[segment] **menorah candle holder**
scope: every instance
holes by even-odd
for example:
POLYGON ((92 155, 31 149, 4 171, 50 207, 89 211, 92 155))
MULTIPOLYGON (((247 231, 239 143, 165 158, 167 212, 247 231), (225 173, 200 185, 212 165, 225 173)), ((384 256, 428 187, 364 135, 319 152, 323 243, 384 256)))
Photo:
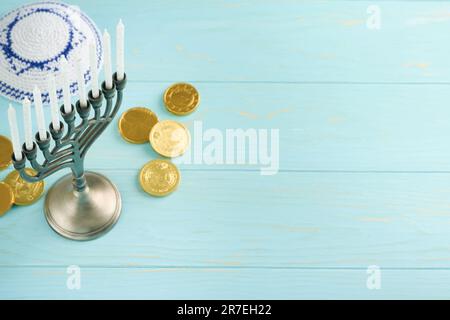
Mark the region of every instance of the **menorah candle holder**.
POLYGON ((59 132, 50 124, 47 139, 41 140, 38 133, 32 149, 28 150, 24 144, 22 151, 22 160, 18 161, 13 154, 12 158, 14 166, 24 180, 32 183, 40 181, 65 168, 70 168, 72 173, 62 177, 51 187, 46 196, 44 208, 46 218, 50 226, 58 233, 67 238, 75 240, 90 240, 102 235, 111 229, 117 221, 121 212, 121 199, 120 194, 115 185, 106 177, 97 173, 85 171, 84 166, 85 157, 89 149, 115 117, 122 103, 123 93, 126 83, 126 74, 122 80, 117 80, 117 72, 113 77, 113 87, 108 89, 104 81, 99 96, 95 98, 90 90, 87 106, 81 106, 79 100, 71 109, 71 113, 66 113, 61 106, 61 111, 65 124, 61 122, 59 132), (37 172, 36 176, 29 175, 25 170, 27 158, 37 172), (39 162, 37 158, 39 148, 45 160, 39 162), (77 114, 81 118, 81 122, 76 126, 77 114), (90 118, 91 107, 94 111, 94 116, 90 118), (102 109, 104 99, 107 105, 102 109))

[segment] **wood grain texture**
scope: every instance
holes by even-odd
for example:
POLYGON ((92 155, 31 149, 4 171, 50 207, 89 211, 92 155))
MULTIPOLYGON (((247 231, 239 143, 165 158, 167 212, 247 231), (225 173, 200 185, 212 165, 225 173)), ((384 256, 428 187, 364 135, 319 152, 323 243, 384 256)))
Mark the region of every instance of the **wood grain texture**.
POLYGON ((42 202, 27 208, 15 208, 1 219, 0 232, 2 239, 0 266, 62 266, 72 264, 83 266, 145 267, 184 266, 209 267, 233 266, 238 267, 364 267, 375 264, 387 268, 450 267, 448 232, 450 223, 449 204, 443 200, 450 191, 448 184, 449 174, 361 174, 333 173, 321 174, 283 173, 270 177, 263 177, 254 172, 183 171, 180 189, 170 197, 159 199, 149 197, 138 187, 137 170, 115 171, 103 170, 118 185, 123 196, 123 214, 117 226, 107 235, 96 241, 81 243, 65 240, 50 231, 41 212, 42 202))
POLYGON ((101 298, 116 299, 252 299, 256 297, 263 299, 321 299, 328 296, 337 299, 418 299, 447 299, 450 280, 450 270, 381 270, 382 280, 380 290, 368 290, 366 284, 367 275, 365 270, 323 270, 255 269, 167 268, 163 269, 151 268, 81 268, 81 290, 69 290, 66 285, 67 277, 66 268, 0 268, 0 297, 11 299, 97 299, 101 298))
MULTIPOLYGON (((189 116, 180 118, 169 114, 163 105, 162 95, 170 83, 137 83, 131 82, 127 90, 123 110, 136 106, 146 106, 155 111, 160 119, 171 119, 183 122, 190 130, 193 140, 199 137, 195 135, 194 122, 202 122, 203 132, 209 129, 219 129, 225 135, 225 129, 278 129, 280 137, 280 171, 341 171, 450 172, 450 150, 448 144, 450 110, 444 101, 450 100, 450 93, 446 85, 375 85, 271 84, 252 83, 240 84, 196 84, 203 97, 198 111, 189 116)), ((149 144, 133 145, 124 141, 117 131, 117 118, 109 129, 94 146, 87 160, 87 167, 97 170, 140 168, 149 159, 157 156, 149 144)), ((204 163, 198 164, 180 165, 180 167, 192 170, 232 170, 241 169, 259 171, 261 165, 216 164, 208 165, 204 163)), ((0 128, 0 134, 9 135, 6 121, 0 128)), ((7 119, 7 108, 0 108, 0 119, 7 119)), ((50 119, 50 111, 47 107, 46 119, 50 119)), ((209 143, 204 141, 202 146, 206 147, 209 143)))
MULTIPOLYGON (((450 110, 447 105, 450 62, 448 57, 450 1, 381 1, 376 3, 382 10, 382 28, 378 32, 366 29, 367 8, 373 1, 189 1, 142 1, 112 2, 83 0, 72 2, 90 15, 100 27, 112 29, 120 16, 127 25, 127 71, 130 82, 126 92, 124 110, 134 106, 149 106, 162 119, 180 119, 193 131, 194 121, 202 121, 204 129, 280 129, 280 172, 273 176, 260 176, 259 166, 231 165, 181 164, 182 181, 179 191, 164 199, 149 198, 137 185, 138 171, 143 164, 157 157, 148 145, 131 145, 120 139, 116 121, 92 148, 86 167, 105 174, 119 186, 124 202, 123 214, 116 227, 104 237, 92 242, 78 243, 62 239, 49 229, 42 212, 43 200, 30 207, 16 208, 0 219, 0 298, 368 298, 446 298, 449 286, 450 171, 448 146, 450 110), (177 118, 166 112, 162 104, 163 92, 173 81, 192 81, 201 93, 200 109, 189 117, 177 118), (65 287, 67 265, 80 265, 83 273, 82 291, 70 291, 65 287), (368 290, 366 269, 370 264, 382 267, 382 290, 368 290)), ((6 118, 6 99, 0 101, 0 134, 9 135, 6 118)), ((7 11, 19 5, 21 1, 5 0, 0 3, 0 11, 7 11)), ((47 188, 58 178, 53 177, 47 180, 47 188)), ((1 180, 9 171, 0 172, 1 180)))
MULTIPOLYGON (((127 70, 129 77, 135 81, 204 81, 323 82, 449 82, 450 62, 445 48, 450 39, 450 35, 443 31, 449 22, 450 3, 443 1, 296 1, 289 0, 265 1, 263 5, 254 0, 234 1, 219 0, 215 1, 197 0, 192 2, 131 0, 125 2, 106 0, 74 0, 69 3, 78 6, 93 18, 101 29, 107 27, 112 31, 119 16, 127 23, 127 70), (380 7, 382 15, 382 28, 378 31, 371 31, 366 28, 367 8, 374 4, 380 7)), ((4 12, 26 2, 14 0, 2 0, 1 8, 4 12)))

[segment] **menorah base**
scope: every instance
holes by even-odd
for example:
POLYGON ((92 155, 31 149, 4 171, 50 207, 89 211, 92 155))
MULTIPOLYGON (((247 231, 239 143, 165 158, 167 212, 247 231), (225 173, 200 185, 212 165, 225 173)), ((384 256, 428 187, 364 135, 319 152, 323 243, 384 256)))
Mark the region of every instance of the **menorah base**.
POLYGON ((74 191, 72 182, 73 176, 70 174, 63 177, 54 184, 47 194, 45 202, 45 215, 48 222, 52 229, 64 237, 74 240, 90 240, 98 237, 109 231, 117 221, 120 215, 121 209, 121 197, 115 185, 108 179, 102 175, 91 172, 85 172, 86 183, 87 187, 83 192, 74 191))

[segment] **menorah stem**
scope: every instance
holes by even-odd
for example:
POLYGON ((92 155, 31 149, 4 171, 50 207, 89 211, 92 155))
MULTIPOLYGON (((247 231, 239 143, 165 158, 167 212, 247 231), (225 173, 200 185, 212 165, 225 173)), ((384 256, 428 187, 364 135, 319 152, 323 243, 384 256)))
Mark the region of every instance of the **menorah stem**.
POLYGON ((77 166, 72 167, 73 181, 73 186, 75 191, 79 192, 83 192, 86 188, 86 180, 84 172, 84 165, 82 161, 81 162, 76 165, 77 166))

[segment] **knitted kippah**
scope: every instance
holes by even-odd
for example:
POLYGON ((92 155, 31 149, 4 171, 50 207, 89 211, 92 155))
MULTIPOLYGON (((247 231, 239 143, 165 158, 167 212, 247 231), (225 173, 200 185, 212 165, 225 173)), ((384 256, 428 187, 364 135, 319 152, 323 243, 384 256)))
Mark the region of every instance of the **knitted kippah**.
POLYGON ((99 70, 102 63, 103 50, 100 33, 94 22, 76 7, 58 2, 40 2, 21 7, 10 12, 0 19, 0 94, 12 100, 21 101, 26 97, 33 102, 33 89, 36 85, 42 90, 44 104, 49 102, 48 89, 48 76, 55 73, 58 91, 58 99, 62 98, 62 84, 60 74, 60 64, 61 58, 65 57, 69 63, 71 87, 72 94, 78 93, 76 65, 80 60, 86 84, 90 83, 91 75, 89 69, 89 43, 95 43, 97 50, 97 66, 99 70))

